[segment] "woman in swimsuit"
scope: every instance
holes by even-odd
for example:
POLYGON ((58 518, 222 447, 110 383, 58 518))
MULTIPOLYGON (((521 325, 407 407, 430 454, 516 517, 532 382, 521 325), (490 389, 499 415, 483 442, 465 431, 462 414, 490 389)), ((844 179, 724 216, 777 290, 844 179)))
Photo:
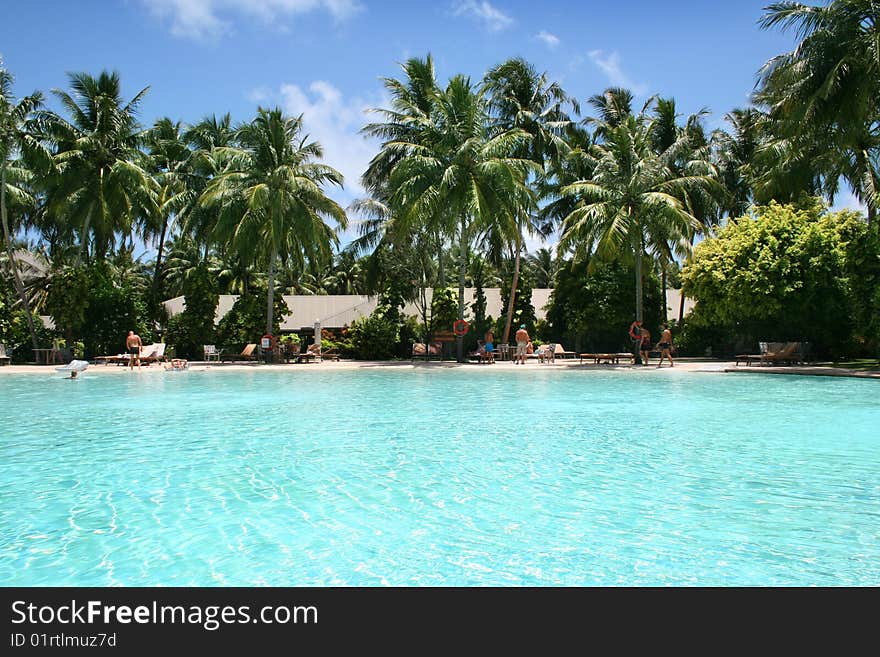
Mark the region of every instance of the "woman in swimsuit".
POLYGON ((651 333, 645 328, 641 326, 640 333, 641 342, 639 349, 643 365, 647 366, 649 363, 649 354, 651 350, 651 333))

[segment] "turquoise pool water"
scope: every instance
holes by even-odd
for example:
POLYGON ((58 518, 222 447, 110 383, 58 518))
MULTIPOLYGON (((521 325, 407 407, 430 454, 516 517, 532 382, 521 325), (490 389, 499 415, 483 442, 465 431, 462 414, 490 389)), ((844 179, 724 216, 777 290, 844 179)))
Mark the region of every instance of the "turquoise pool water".
POLYGON ((0 585, 880 585, 880 387, 876 381, 633 370, 618 372, 426 368, 329 371, 314 367, 284 371, 159 373, 92 375, 73 382, 42 375, 0 375, 3 422, 0 432, 0 585))

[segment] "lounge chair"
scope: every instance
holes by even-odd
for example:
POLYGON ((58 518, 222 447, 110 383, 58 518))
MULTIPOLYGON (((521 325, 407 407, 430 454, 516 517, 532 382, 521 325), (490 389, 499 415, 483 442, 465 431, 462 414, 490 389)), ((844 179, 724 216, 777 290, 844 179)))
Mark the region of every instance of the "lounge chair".
POLYGON ((340 359, 338 351, 336 348, 331 348, 327 350, 321 349, 320 354, 320 358, 322 361, 325 360, 334 361, 338 362, 340 359))
POLYGON ((251 343, 246 345, 240 354, 221 354, 221 361, 254 361, 256 357, 255 358, 254 352, 257 346, 256 343, 251 343))
POLYGON ((9 365, 11 361, 11 357, 6 354, 6 348, 4 344, 0 344, 0 365, 9 365))
POLYGON ((313 343, 307 347, 306 351, 300 353, 297 357, 296 362, 301 363, 319 362, 322 358, 321 347, 318 345, 313 343))
POLYGON ((769 350, 762 359, 763 362, 772 363, 784 363, 789 364, 801 362, 800 350, 801 346, 801 342, 787 342, 781 350, 774 352, 769 350))
POLYGON ((574 358, 576 355, 576 353, 572 351, 568 351, 563 348, 561 344, 556 343, 553 345, 554 349, 554 357, 569 358, 574 358))
POLYGON ((149 365, 153 363, 161 362, 167 360, 164 354, 166 346, 166 343, 156 343, 141 347, 141 352, 140 356, 141 364, 149 365))
POLYGON ((432 358, 436 358, 440 359, 442 355, 442 344, 434 342, 427 346, 423 343, 413 343, 413 348, 411 356, 411 360, 420 359, 429 360, 432 358))
POLYGON ((204 360, 209 363, 213 359, 219 362, 220 358, 220 352, 217 350, 215 345, 203 345, 204 360))

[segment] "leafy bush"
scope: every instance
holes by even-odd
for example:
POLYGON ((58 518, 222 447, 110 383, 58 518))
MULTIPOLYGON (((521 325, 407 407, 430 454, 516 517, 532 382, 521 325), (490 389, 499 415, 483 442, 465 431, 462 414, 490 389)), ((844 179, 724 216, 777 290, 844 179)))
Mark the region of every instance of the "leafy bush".
POLYGON ((155 340, 155 336, 147 302, 141 290, 128 280, 117 281, 110 264, 104 261, 98 261, 89 266, 61 267, 53 271, 48 288, 46 306, 60 334, 72 345, 79 337, 84 344, 86 358, 98 354, 117 353, 124 349, 125 339, 129 330, 135 330, 146 344, 155 340))
MULTIPOLYGON (((245 344, 258 342, 260 337, 265 333, 268 290, 264 289, 240 296, 230 310, 221 320, 218 326, 217 335, 218 342, 225 348, 232 350, 240 350, 245 344)), ((275 295, 273 302, 273 335, 279 335, 281 321, 290 312, 280 293, 275 295)))
MULTIPOLYGON (((596 351, 628 351, 631 347, 627 331, 635 315, 635 276, 633 267, 619 262, 604 262, 594 257, 592 262, 587 260, 562 262, 557 275, 557 282, 548 304, 547 317, 549 328, 541 330, 541 337, 549 342, 560 342, 568 349, 596 351)), ((660 281, 652 271, 645 271, 643 284, 644 324, 652 334, 659 337, 659 327, 663 318, 660 281)))
POLYGON ((364 317, 355 321, 349 330, 355 358, 366 360, 382 360, 389 359, 397 355, 400 338, 400 327, 397 322, 389 321, 387 315, 389 310, 388 306, 380 306, 368 317, 364 317))
MULTIPOLYGON (((531 300, 533 288, 528 274, 523 270, 518 280, 517 291, 514 301, 513 317, 509 339, 512 340, 517 330, 522 324, 533 338, 536 332, 535 328, 537 320, 534 307, 531 300)), ((497 340, 501 342, 506 324, 507 312, 510 296, 512 276, 510 281, 506 278, 502 280, 500 293, 502 305, 500 315, 495 324, 495 335, 497 340)))
POLYGON ((202 358, 204 344, 214 344, 216 335, 215 324, 216 307, 219 299, 216 280, 204 265, 193 269, 184 283, 185 308, 183 312, 170 319, 167 325, 165 340, 173 347, 176 356, 190 358, 202 358))
POLYGON ((847 245, 842 234, 863 235, 857 216, 850 212, 825 214, 818 203, 798 207, 773 204, 756 208, 754 217, 743 217, 720 230, 716 236, 697 245, 692 262, 682 272, 684 293, 698 301, 690 323, 705 330, 714 327, 733 336, 733 344, 755 349, 758 341, 807 340, 821 353, 838 353, 850 349, 857 305, 871 304, 868 298, 855 305, 848 278, 847 245))

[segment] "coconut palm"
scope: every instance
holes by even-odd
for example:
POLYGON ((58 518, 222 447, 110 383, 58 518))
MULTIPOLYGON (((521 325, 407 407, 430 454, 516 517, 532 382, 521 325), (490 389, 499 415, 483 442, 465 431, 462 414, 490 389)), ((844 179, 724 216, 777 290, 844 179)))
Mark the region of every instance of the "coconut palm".
POLYGON ((547 248, 540 248, 533 254, 528 254, 525 259, 526 267, 530 276, 534 282, 535 287, 540 288, 549 288, 554 286, 555 278, 560 266, 560 260, 554 256, 553 252, 547 248))
POLYGON ((637 320, 643 319, 642 269, 644 253, 651 243, 672 239, 684 244, 690 231, 698 227, 699 223, 681 199, 686 195, 709 184, 709 164, 704 162, 690 162, 683 173, 676 173, 674 164, 681 159, 681 151, 687 147, 687 138, 682 135, 665 151, 658 153, 654 151, 652 118, 643 112, 636 116, 629 115, 614 125, 598 121, 597 126, 603 136, 603 142, 592 147, 589 154, 593 171, 591 178, 575 182, 562 188, 561 194, 574 202, 574 208, 565 219, 560 244, 561 249, 571 248, 585 255, 595 248, 599 257, 612 257, 624 254, 632 255, 635 263, 635 302, 637 320))
POLYGON ((53 115, 48 123, 47 138, 58 147, 55 157, 58 171, 49 181, 49 200, 51 211, 67 219, 79 233, 81 255, 88 255, 90 242, 94 258, 104 259, 114 243, 116 234, 130 235, 133 224, 138 218, 155 212, 155 183, 147 170, 144 154, 139 149, 145 136, 137 121, 137 109, 148 88, 142 90, 126 103, 122 100, 119 74, 104 71, 97 78, 85 73, 69 74, 71 92, 52 90, 70 118, 53 115))
POLYGON ((9 206, 21 208, 35 203, 28 185, 31 178, 31 172, 18 155, 29 155, 38 157, 46 152, 35 138, 29 125, 33 114, 42 104, 42 96, 38 91, 15 102, 12 92, 13 76, 5 69, 0 60, 0 212, 7 256, 15 288, 26 316, 33 347, 38 348, 36 332, 28 298, 17 264, 8 214, 9 206))
POLYGON ((156 122, 146 139, 150 161, 150 169, 156 183, 155 214, 144 217, 144 238, 153 238, 158 240, 152 285, 152 296, 155 303, 158 294, 163 254, 170 223, 179 211, 184 208, 188 200, 189 184, 192 177, 190 171, 193 154, 184 139, 183 125, 166 117, 156 122))
POLYGON ((239 146, 214 149, 228 164, 224 171, 211 180, 202 196, 202 204, 217 211, 216 237, 240 254, 264 256, 268 268, 267 333, 272 333, 275 267, 279 259, 283 265, 291 260, 301 268, 305 263, 327 262, 331 256, 331 246, 337 242, 336 232, 324 220, 333 219, 343 230, 347 225, 346 213, 339 205, 326 196, 323 187, 327 184, 342 186, 343 176, 331 167, 315 162, 324 155, 318 142, 308 142, 302 134, 302 117, 285 117, 279 108, 271 110, 260 108, 254 120, 239 127, 235 139, 239 146))
POLYGON ((873 220, 880 205, 880 133, 876 130, 880 116, 877 100, 880 95, 880 4, 875 0, 836 0, 825 6, 813 6, 790 1, 774 3, 768 6, 760 22, 762 27, 794 31, 799 40, 795 49, 771 59, 761 70, 756 101, 768 107, 774 131, 781 140, 788 143, 794 152, 804 151, 802 158, 818 166, 823 190, 832 200, 841 177, 845 180, 859 200, 867 205, 869 222, 873 220))
MULTIPOLYGON (((484 87, 489 96, 491 130, 501 133, 515 129, 523 130, 528 136, 514 155, 532 160, 543 172, 549 163, 557 161, 570 151, 565 136, 573 123, 565 108, 570 107, 575 113, 580 112, 577 101, 568 96, 557 82, 550 82, 546 73, 538 74, 535 68, 522 58, 513 58, 491 69, 485 76, 484 87)), ((516 214, 502 218, 501 224, 492 227, 509 245, 513 252, 514 266, 502 343, 506 344, 509 340, 520 270, 520 259, 526 232, 533 234, 537 231, 537 220, 531 213, 534 203, 519 208, 516 214)))
MULTIPOLYGON (((464 318, 464 291, 469 247, 473 239, 485 229, 505 217, 516 216, 533 203, 533 194, 527 184, 528 175, 538 170, 532 161, 514 155, 529 137, 523 130, 512 130, 493 134, 487 123, 487 103, 484 95, 475 89, 468 77, 456 76, 450 80, 446 88, 434 95, 430 116, 422 122, 412 141, 399 140, 385 144, 383 148, 404 153, 390 172, 388 188, 391 192, 389 201, 404 229, 426 221, 437 228, 438 232, 453 239, 459 246, 458 319, 464 318)), ((458 360, 463 359, 463 342, 460 337, 457 342, 458 360)))
POLYGON ((178 214, 178 223, 183 231, 197 238, 204 248, 204 256, 207 257, 216 220, 216 214, 205 208, 200 202, 201 196, 211 179, 221 172, 224 164, 217 155, 217 149, 234 145, 235 130, 231 123, 231 117, 228 113, 221 116, 213 115, 206 117, 196 124, 187 129, 183 136, 193 153, 190 164, 187 168, 188 172, 183 199, 178 214))

